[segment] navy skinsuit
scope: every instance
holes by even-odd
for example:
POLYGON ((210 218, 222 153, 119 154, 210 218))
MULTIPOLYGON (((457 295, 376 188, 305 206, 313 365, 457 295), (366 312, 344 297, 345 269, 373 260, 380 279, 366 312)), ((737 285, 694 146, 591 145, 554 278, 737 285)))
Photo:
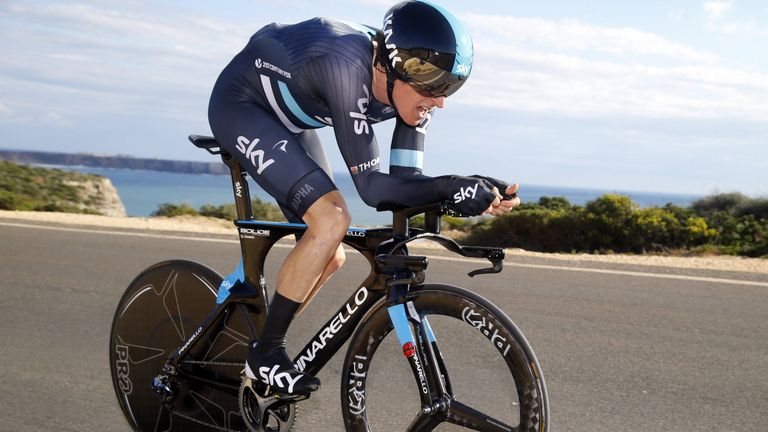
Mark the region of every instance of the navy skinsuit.
POLYGON ((322 18, 316 18, 293 25, 270 24, 253 35, 244 49, 225 67, 214 87, 209 104, 209 120, 212 131, 222 147, 234 156, 262 188, 277 200, 289 220, 298 222, 312 203, 327 193, 337 189, 331 178, 332 171, 314 128, 333 126, 339 148, 361 197, 371 207, 385 202, 416 205, 439 201, 438 182, 442 179, 422 176, 423 142, 431 113, 415 128, 404 123, 391 108, 375 100, 371 92, 373 47, 371 38, 376 29, 322 18), (397 121, 392 141, 389 174, 380 172, 378 147, 371 125, 395 117, 397 121))

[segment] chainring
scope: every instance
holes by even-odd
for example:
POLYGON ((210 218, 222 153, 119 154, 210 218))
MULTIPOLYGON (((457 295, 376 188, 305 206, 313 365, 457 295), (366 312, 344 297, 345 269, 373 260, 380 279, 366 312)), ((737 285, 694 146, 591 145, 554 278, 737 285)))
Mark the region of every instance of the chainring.
POLYGON ((293 428, 297 412, 296 402, 302 398, 297 397, 283 396, 271 393, 268 385, 252 379, 244 375, 239 392, 240 408, 243 420, 251 432, 290 432, 293 428))

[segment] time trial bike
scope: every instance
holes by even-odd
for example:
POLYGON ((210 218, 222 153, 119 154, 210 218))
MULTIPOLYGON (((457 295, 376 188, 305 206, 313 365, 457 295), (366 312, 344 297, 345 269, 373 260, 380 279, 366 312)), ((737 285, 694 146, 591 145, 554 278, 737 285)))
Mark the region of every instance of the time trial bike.
MULTIPOLYGON (((549 427, 549 408, 544 378, 538 360, 521 331, 503 311, 476 293, 456 286, 424 282, 429 260, 424 256, 409 255, 408 244, 416 240, 430 240, 459 255, 490 260, 491 267, 470 271, 470 276, 502 271, 504 249, 461 245, 440 234, 440 217, 449 211, 442 203, 412 208, 388 206, 394 217, 391 228, 350 228, 343 242, 363 255, 371 265, 370 273, 294 358, 297 369, 315 376, 349 339, 341 373, 341 400, 343 421, 347 431, 428 431, 445 427, 471 430, 545 432, 549 427), (410 218, 424 213, 424 228, 413 227, 410 218)), ((242 258, 236 270, 225 278, 202 264, 184 260, 170 260, 150 266, 130 283, 116 309, 109 341, 111 375, 119 404, 132 429, 139 431, 257 431, 286 432, 294 427, 298 403, 308 395, 277 395, 267 383, 249 379, 243 371, 249 345, 262 331, 269 302, 264 272, 267 253, 283 237, 304 233, 306 225, 254 220, 245 170, 211 137, 191 135, 192 144, 220 156, 231 172, 242 258)))

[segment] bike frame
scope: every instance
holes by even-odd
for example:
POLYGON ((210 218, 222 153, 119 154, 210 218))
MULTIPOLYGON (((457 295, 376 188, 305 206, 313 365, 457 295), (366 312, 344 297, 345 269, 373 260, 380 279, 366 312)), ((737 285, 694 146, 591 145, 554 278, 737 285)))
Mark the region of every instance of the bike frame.
MULTIPOLYGON (((443 396, 450 391, 450 382, 441 380, 441 372, 444 368, 436 339, 425 316, 420 318, 407 299, 409 285, 423 282, 428 261, 426 257, 408 255, 406 244, 417 239, 428 239, 438 242, 450 251, 466 256, 489 259, 494 264, 491 268, 472 271, 470 275, 500 272, 504 256, 503 249, 460 246, 452 240, 439 235, 442 208, 437 204, 417 208, 389 209, 393 211, 393 228, 349 228, 342 242, 362 254, 371 264, 371 272, 343 304, 299 352, 294 361, 298 370, 316 375, 351 336, 364 316, 377 302, 386 297, 389 316, 416 380, 427 392, 420 392, 423 407, 435 406, 434 396, 443 396), (409 217, 425 213, 425 229, 409 228, 409 217)), ((300 235, 308 228, 302 224, 258 221, 253 220, 249 189, 245 173, 234 158, 219 149, 215 140, 191 136, 190 140, 197 146, 219 155, 230 170, 238 218, 235 224, 238 228, 242 259, 237 269, 222 282, 219 288, 216 306, 186 341, 169 357, 164 370, 174 372, 215 387, 237 391, 240 383, 223 383, 179 368, 186 356, 192 349, 226 313, 236 307, 242 310, 251 339, 257 339, 263 329, 269 302, 263 269, 268 252, 282 238, 292 234, 300 235)))

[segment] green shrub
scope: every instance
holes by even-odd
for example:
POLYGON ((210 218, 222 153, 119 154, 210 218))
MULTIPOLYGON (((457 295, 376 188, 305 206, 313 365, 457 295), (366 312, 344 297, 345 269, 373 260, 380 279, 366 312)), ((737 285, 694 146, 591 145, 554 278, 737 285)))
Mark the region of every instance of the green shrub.
POLYGON ((573 211, 569 212, 549 210, 536 205, 528 205, 501 216, 487 219, 472 227, 466 242, 492 246, 515 247, 545 252, 578 250, 582 248, 584 243, 583 234, 579 222, 583 212, 579 211, 573 211))
POLYGON ((760 245, 766 230, 759 230, 760 224, 751 224, 722 212, 718 213, 720 220, 713 222, 706 218, 698 216, 692 210, 669 204, 663 207, 640 208, 626 196, 607 194, 587 203, 585 207, 567 205, 567 200, 540 199, 537 204, 525 204, 505 215, 485 220, 473 227, 465 242, 507 247, 518 247, 530 250, 548 252, 572 252, 576 251, 599 252, 655 252, 676 249, 695 249, 720 239, 721 243, 716 245, 718 252, 759 254, 762 248, 733 247, 735 239, 750 238, 745 244, 760 245), (711 226, 719 226, 722 232, 711 226))
POLYGON ((252 207, 254 219, 258 220, 273 221, 284 221, 286 220, 279 206, 261 200, 257 198, 252 200, 252 207))
POLYGON ((76 184, 85 182, 99 176, 17 164, 6 161, 0 161, 0 209, 7 210, 36 211, 48 211, 99 214, 95 209, 80 207, 97 204, 79 196, 76 184))
POLYGON ((568 210, 572 207, 569 201, 564 197, 539 197, 538 205, 547 209, 554 210, 568 210))
POLYGON ((741 207, 750 200, 750 198, 740 193, 723 193, 705 197, 695 201, 691 206, 691 207, 696 214, 703 216, 715 212, 726 212, 730 214, 734 214, 737 208, 741 207))
MULTIPOLYGON (((216 206, 208 204, 201 206, 199 210, 196 210, 187 204, 175 204, 165 203, 160 205, 156 211, 151 214, 153 216, 160 216, 171 217, 189 215, 194 216, 198 215, 228 220, 233 220, 237 219, 236 207, 235 204, 227 204, 216 206)), ((259 220, 274 221, 284 221, 286 220, 280 209, 277 205, 265 202, 257 198, 252 200, 252 209, 255 219, 259 220)))
POLYGON ((751 199, 738 205, 735 210, 736 216, 744 216, 751 215, 758 219, 768 219, 768 198, 761 198, 757 199, 751 199))
POLYGON ((156 211, 151 214, 151 216, 157 216, 172 217, 188 215, 195 216, 200 214, 196 210, 187 204, 181 204, 179 205, 175 204, 165 203, 160 205, 156 211))
POLYGON ((228 220, 233 220, 237 219, 236 208, 234 204, 226 204, 218 206, 208 205, 204 205, 200 207, 199 212, 200 215, 210 217, 228 220))
MULTIPOLYGON (((440 230, 444 231, 448 230, 466 232, 472 228, 476 222, 475 220, 466 218, 461 218, 450 216, 442 216, 440 230)), ((425 225, 425 219, 424 215, 418 215, 410 218, 409 224, 411 227, 423 229, 425 225)))
POLYGON ((582 220, 586 243, 586 249, 591 252, 598 251, 630 251, 636 243, 634 237, 637 230, 633 215, 638 206, 629 197, 615 194, 607 194, 587 203, 585 207, 585 214, 582 220))
POLYGON ((30 210, 34 207, 34 203, 30 200, 18 194, 4 190, 0 190, 0 210, 30 210))

